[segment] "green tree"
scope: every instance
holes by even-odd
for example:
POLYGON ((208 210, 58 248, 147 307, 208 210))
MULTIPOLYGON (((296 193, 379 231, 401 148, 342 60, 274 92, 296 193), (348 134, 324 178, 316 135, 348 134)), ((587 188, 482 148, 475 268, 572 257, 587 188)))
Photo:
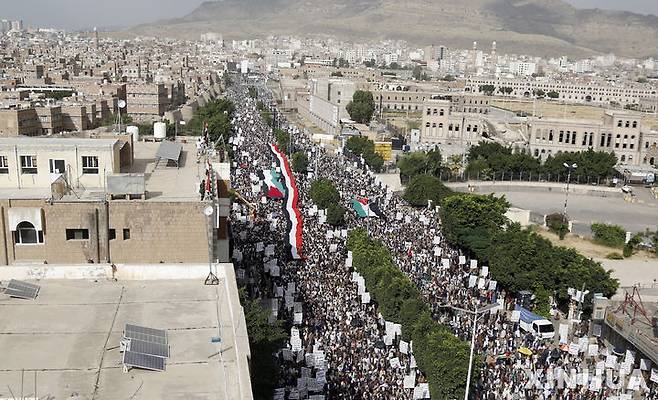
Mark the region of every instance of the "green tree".
POLYGON ((494 85, 480 85, 478 90, 486 95, 491 96, 495 92, 496 88, 494 85))
POLYGON ((544 90, 540 89, 535 89, 533 92, 533 93, 536 97, 541 98, 545 96, 546 92, 544 90))
POLYGON ((548 97, 552 99, 556 99, 559 98, 559 92, 555 91, 550 91, 545 95, 548 97))
POLYGON ((275 140, 276 138, 277 145, 282 151, 286 151, 286 150, 290 144, 290 134, 286 131, 282 129, 276 129, 274 130, 275 140))
POLYGON ((338 71, 335 71, 331 73, 331 76, 334 77, 343 77, 343 76, 342 72, 338 71))
POLYGON ((442 156, 439 150, 434 149, 429 152, 414 152, 404 155, 398 159, 397 163, 401 176, 405 181, 419 174, 429 174, 437 177, 440 176, 442 165, 442 156))
POLYGON ((415 206, 428 206, 428 200, 431 200, 434 206, 439 205, 441 200, 446 197, 454 194, 451 189, 450 189, 444 185, 435 176, 421 174, 413 176, 406 188, 403 197, 406 201, 415 206))
POLYGON ((363 136, 353 136, 346 141, 345 148, 352 153, 358 156, 362 156, 365 162, 373 171, 378 172, 382 169, 384 162, 383 157, 374 151, 374 142, 363 136))
POLYGON ((593 223, 591 226, 591 230, 594 236, 594 241, 599 244, 610 247, 620 248, 624 246, 626 237, 626 230, 620 226, 598 223, 593 223))
POLYGON ((294 171, 298 173, 305 173, 308 168, 309 162, 307 154, 303 152, 294 152, 292 159, 292 166, 294 171))
MULTIPOLYGON (((493 279, 497 280, 501 286, 513 293, 528 289, 536 290, 542 288, 554 294, 558 304, 564 307, 569 302, 569 296, 567 292, 570 287, 580 288, 583 284, 592 293, 602 293, 607 297, 613 296, 618 288, 618 282, 611 277, 610 271, 606 271, 600 264, 579 254, 573 249, 553 246, 550 241, 528 230, 524 230, 516 223, 503 230, 499 230, 491 244, 488 260, 493 279)), ((588 305, 591 298, 591 294, 588 298, 588 305)))
POLYGON ((221 135, 226 139, 230 133, 231 124, 230 120, 235 108, 231 101, 224 99, 220 99, 208 103, 197 109, 193 118, 186 124, 185 128, 187 135, 203 135, 204 123, 208 122, 208 130, 210 141, 217 141, 221 135))
POLYGON ((462 194, 447 197, 442 200, 440 212, 443 233, 449 242, 471 251, 481 260, 486 260, 492 237, 509 221, 505 215, 510 204, 502 197, 498 198, 493 195, 486 196, 471 194, 462 194))
MULTIPOLYGON (((417 288, 402 271, 394 265, 390 252, 381 242, 370 239, 364 229, 355 229, 348 234, 347 246, 353 253, 353 267, 364 277, 366 284, 382 315, 386 320, 401 324, 402 328, 402 337, 406 340, 414 340, 414 354, 420 369, 427 378, 432 398, 463 398, 465 393, 463 383, 467 376, 469 344, 459 339, 445 326, 434 321, 417 288)), ((476 360, 474 364, 478 365, 480 361, 476 360)))
POLYGON ((346 107, 351 119, 359 123, 369 124, 374 113, 375 107, 374 99, 372 93, 368 91, 357 90, 353 95, 353 99, 346 107))
POLYGON ((245 290, 241 289, 239 293, 241 302, 244 312, 251 353, 251 377, 252 389, 255 399, 263 400, 272 398, 279 376, 279 369, 276 365, 275 355, 286 340, 286 334, 280 321, 276 321, 273 325, 268 322, 270 311, 263 308, 258 299, 249 299, 246 295, 245 290))
POLYGON ((546 224, 550 231, 555 233, 559 235, 560 240, 563 240, 569 232, 569 222, 567 218, 561 213, 555 213, 546 216, 546 224))
POLYGON ((313 182, 310 189, 310 196, 314 203, 321 209, 328 209, 330 205, 339 203, 341 199, 338 191, 330 180, 326 179, 320 179, 313 182))
POLYGON ((256 88, 252 86, 248 88, 248 94, 252 99, 256 99, 258 96, 258 92, 256 88))
POLYGON ((344 218, 346 211, 345 207, 342 205, 337 203, 333 203, 328 206, 327 211, 327 223, 332 226, 336 227, 337 226, 341 226, 345 224, 345 220, 344 218))
POLYGON ((417 80, 422 80, 423 70, 421 66, 419 65, 417 65, 413 68, 412 73, 412 77, 417 80))

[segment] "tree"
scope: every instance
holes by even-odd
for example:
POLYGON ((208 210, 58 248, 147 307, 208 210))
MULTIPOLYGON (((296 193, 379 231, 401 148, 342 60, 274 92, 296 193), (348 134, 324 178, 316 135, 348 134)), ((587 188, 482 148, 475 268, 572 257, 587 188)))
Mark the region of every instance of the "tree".
POLYGON ((445 197, 441 202, 440 214, 443 232, 447 240, 451 243, 462 247, 470 251, 481 260, 486 260, 493 236, 509 221, 505 215, 510 204, 503 197, 497 198, 493 194, 487 196, 471 194, 462 194, 445 197))
POLYGON ((368 91, 357 90, 353 95, 353 99, 346 107, 351 119, 359 123, 369 124, 374 113, 375 107, 374 99, 372 93, 368 91))
POLYGON ((231 126, 230 121, 232 115, 235 109, 234 105, 228 99, 219 99, 211 102, 197 109, 194 116, 186 125, 186 130, 189 135, 203 135, 204 123, 208 122, 208 130, 210 141, 217 141, 221 135, 226 139, 230 133, 231 126))
POLYGON ((412 205, 422 207, 428 207, 428 201, 431 200, 433 205, 436 206, 440 204, 440 201, 446 197, 454 194, 451 189, 448 188, 435 177, 430 175, 420 174, 422 175, 415 175, 406 187, 403 198, 412 205))
POLYGON ((552 99, 556 99, 559 98, 559 92, 555 91, 550 91, 545 95, 548 97, 552 99))
POLYGON ((599 244, 610 247, 620 248, 624 246, 626 237, 626 230, 620 226, 598 223, 593 223, 591 226, 591 230, 594 236, 594 241, 599 244))
MULTIPOLYGON (((579 254, 573 249, 553 246, 550 241, 528 230, 524 230, 516 223, 503 230, 499 230, 491 244, 488 261, 493 279, 497 280, 500 285, 513 293, 523 290, 535 290, 542 288, 552 293, 560 306, 564 307, 569 301, 570 297, 567 292, 569 287, 581 288, 583 284, 592 293, 600 293, 609 298, 614 295, 618 287, 618 282, 611 277, 610 271, 605 271, 600 264, 579 254)), ((588 301, 593 297, 590 293, 588 301)))
POLYGON ((389 66, 389 68, 395 70, 400 69, 400 65, 396 62, 391 62, 389 66))
POLYGON ((374 142, 370 140, 364 136, 351 136, 346 142, 345 148, 355 155, 360 155, 368 151, 374 151, 374 142))
POLYGON ((412 73, 412 77, 417 80, 421 80, 422 78, 423 69, 422 68, 420 65, 416 65, 413 69, 412 73))
MULTIPOLYGON (((394 265, 388 248, 379 241, 370 239, 364 229, 356 229, 349 232, 347 243, 348 249, 353 252, 353 266, 364 278, 374 300, 378 304, 380 313, 388 321, 402 325, 402 337, 406 340, 412 340, 414 345, 414 353, 418 366, 422 370, 428 381, 432 398, 464 398, 464 382, 467 376, 469 345, 455 336, 447 327, 434 321, 417 288, 405 274, 394 265)), ((480 364, 476 358, 475 365, 480 364)))
POLYGON ((344 218, 346 211, 345 207, 342 204, 333 203, 328 206, 327 211, 327 223, 332 226, 336 227, 337 226, 341 226, 345 224, 345 220, 344 218))
POLYGON ((495 86, 493 85, 487 84, 489 85, 480 85, 478 90, 486 95, 491 96, 495 91, 495 86))
POLYGON ((508 95, 512 93, 515 90, 511 87, 501 87, 498 89, 500 93, 508 95))
POLYGON ((341 71, 335 71, 331 73, 331 76, 334 77, 343 77, 343 75, 341 71))
POLYGON ((244 289, 240 289, 239 294, 244 313, 252 359, 251 380, 254 398, 261 400, 272 398, 273 393, 278 381, 279 369, 276 365, 274 354, 280 349, 286 339, 286 335, 281 322, 277 320, 273 325, 268 322, 270 311, 263 308, 258 299, 249 299, 244 289))
POLYGON ((372 59, 370 60, 365 60, 363 64, 364 64, 364 66, 368 68, 372 68, 376 67, 376 60, 372 59))
POLYGON ((401 178, 406 181, 406 180, 420 174, 429 174, 436 177, 440 176, 442 165, 442 156, 439 150, 434 149, 427 153, 421 152, 414 152, 404 155, 398 159, 397 165, 400 170, 401 178))
POLYGON ((330 180, 326 179, 320 179, 313 182, 310 189, 310 196, 314 203, 321 209, 328 209, 330 205, 339 203, 341 199, 338 191, 330 180))
POLYGON ((541 98, 545 96, 546 92, 544 90, 540 89, 535 89, 533 92, 533 93, 536 97, 541 98))
POLYGON ((258 96, 258 92, 256 88, 252 86, 248 88, 248 94, 252 99, 256 99, 258 96))
POLYGON ((276 138, 277 145, 282 151, 286 151, 290 143, 290 134, 286 131, 282 129, 276 129, 274 130, 275 140, 276 138))
POLYGON ((546 216, 546 223, 549 230, 555 233, 559 236, 560 240, 563 240, 569 232, 569 222, 567 218, 561 213, 555 213, 546 216))
POLYGON ((294 171, 298 173, 303 173, 307 172, 309 162, 307 154, 303 152, 295 152, 292 157, 292 166, 294 171))

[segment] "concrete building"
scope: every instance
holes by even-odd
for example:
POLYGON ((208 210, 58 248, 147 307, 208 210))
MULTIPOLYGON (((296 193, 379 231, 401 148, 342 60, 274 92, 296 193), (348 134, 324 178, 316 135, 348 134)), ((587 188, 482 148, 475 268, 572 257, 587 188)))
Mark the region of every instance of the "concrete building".
POLYGON ((157 84, 126 84, 126 90, 127 112, 136 119, 141 120, 154 120, 164 115, 169 106, 169 102, 167 90, 164 84, 157 84))
POLYGON ((35 136, 41 134, 41 128, 37 114, 34 108, 13 108, 9 109, 0 109, 0 136, 4 137, 9 136, 25 135, 26 136, 35 136))
POLYGON ((593 83, 586 84, 578 83, 518 79, 496 78, 469 78, 466 83, 465 91, 471 93, 480 93, 480 87, 484 85, 494 85, 496 93, 500 87, 508 87, 513 89, 511 96, 522 98, 532 97, 539 90, 546 94, 553 91, 558 93, 558 100, 571 103, 585 103, 604 104, 617 103, 622 106, 640 103, 640 99, 658 99, 657 89, 645 85, 635 84, 620 84, 616 86, 593 83))
POLYGON ((420 144, 432 146, 437 145, 444 145, 458 146, 462 148, 467 148, 479 142, 482 138, 487 137, 488 127, 483 117, 478 115, 466 113, 454 112, 451 100, 444 99, 438 100, 427 100, 423 105, 423 114, 420 132, 420 144))
POLYGON ((75 138, 0 138, 0 218, 3 228, 0 234, 0 266, 21 263, 75 264, 84 263, 207 263, 215 260, 228 261, 228 183, 220 164, 209 170, 193 161, 197 151, 193 144, 167 144, 178 152, 178 163, 157 157, 163 151, 158 143, 133 143, 131 136, 114 136, 110 138, 87 139, 75 138), (215 202, 202 201, 199 188, 210 173, 215 202), (204 213, 209 206, 212 211, 211 215, 204 213))
POLYGON ((615 111, 607 111, 600 121, 575 120, 544 118, 533 118, 528 120, 528 131, 530 150, 534 156, 544 159, 550 155, 560 152, 575 152, 589 150, 615 152, 620 164, 637 165, 657 165, 658 155, 655 148, 658 141, 658 133, 643 127, 641 116, 631 113, 615 111))

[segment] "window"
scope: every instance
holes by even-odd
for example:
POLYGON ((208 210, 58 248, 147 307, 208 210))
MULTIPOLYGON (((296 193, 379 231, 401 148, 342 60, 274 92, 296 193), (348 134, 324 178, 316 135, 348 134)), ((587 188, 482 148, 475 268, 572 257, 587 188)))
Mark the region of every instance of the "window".
POLYGON ((8 160, 6 156, 0 156, 0 174, 9 174, 8 160))
POLYGON ((130 229, 123 229, 123 239, 125 240, 129 240, 130 238, 130 229))
POLYGON ((116 238, 116 229, 109 229, 108 234, 108 240, 115 240, 116 238))
POLYGON ((633 121, 632 126, 633 128, 637 128, 638 123, 636 122, 638 121, 633 121))
POLYGON ((21 173, 24 174, 37 174, 37 157, 35 156, 20 156, 21 166, 21 173))
POLYGON ((623 123, 623 121, 621 120, 619 120, 617 125, 618 127, 622 127, 623 123))
POLYGON ((558 141, 561 143, 563 142, 564 136, 564 131, 560 131, 559 133, 559 137, 558 141))
POLYGON ((49 161, 50 169, 50 173, 55 174, 63 174, 65 171, 65 162, 64 160, 60 160, 50 159, 49 161))
POLYGON ((96 156, 82 156, 82 163, 83 173, 86 174, 97 174, 99 173, 98 162, 98 157, 96 156))
POLYGON ((36 244, 43 243, 43 234, 41 231, 37 231, 32 223, 24 221, 17 225, 16 230, 14 233, 14 239, 16 244, 36 244))
POLYGON ((70 241, 71 240, 88 240, 89 238, 89 230, 87 229, 66 229, 66 240, 70 241))

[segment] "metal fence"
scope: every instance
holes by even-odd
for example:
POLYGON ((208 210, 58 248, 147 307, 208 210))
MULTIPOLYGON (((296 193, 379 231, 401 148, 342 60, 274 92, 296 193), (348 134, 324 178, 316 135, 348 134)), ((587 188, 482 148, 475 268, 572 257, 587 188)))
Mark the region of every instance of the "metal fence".
MULTIPOLYGON (((463 172, 455 173, 448 171, 441 171, 439 179, 446 182, 488 181, 495 182, 499 182, 506 181, 511 182, 515 181, 536 182, 566 183, 569 177, 567 173, 557 174, 529 172, 483 172, 473 173, 463 172)), ((613 177, 602 178, 599 176, 591 176, 571 174, 569 182, 573 184, 585 184, 613 186, 613 177)))

